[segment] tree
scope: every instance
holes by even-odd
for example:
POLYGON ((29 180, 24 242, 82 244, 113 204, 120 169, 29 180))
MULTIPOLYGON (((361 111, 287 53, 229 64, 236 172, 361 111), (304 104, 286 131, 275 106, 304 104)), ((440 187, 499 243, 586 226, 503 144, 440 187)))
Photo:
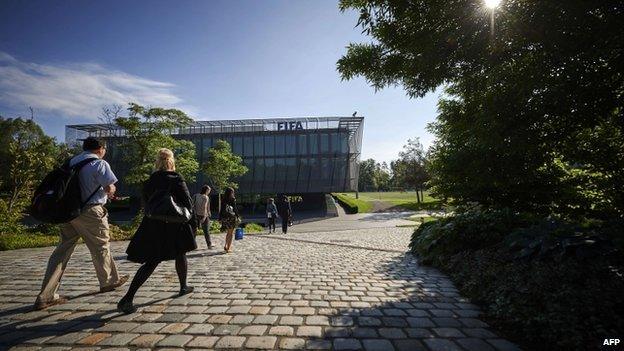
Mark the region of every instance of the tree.
POLYGON ((624 55, 624 30, 621 25, 624 20, 624 9, 618 1, 587 2, 553 1, 524 2, 520 1, 504 1, 496 11, 496 30, 491 34, 489 13, 475 1, 438 2, 424 1, 341 0, 341 10, 354 9, 360 13, 358 25, 374 39, 371 44, 350 44, 345 55, 338 62, 338 68, 344 80, 362 76, 376 89, 401 83, 410 97, 420 97, 442 85, 447 85, 446 93, 439 103, 439 117, 429 128, 438 139, 431 151, 431 183, 435 192, 462 202, 475 201, 487 206, 502 206, 545 213, 558 213, 571 216, 624 216, 624 101, 621 97, 624 55))
POLYGON ((9 212, 14 211, 17 205, 25 205, 32 191, 38 182, 58 163, 60 154, 63 148, 55 143, 55 139, 45 135, 40 127, 32 120, 25 120, 20 118, 12 119, 5 119, 0 116, 0 133, 5 146, 0 153, 0 184, 2 191, 8 193, 7 208, 9 212))
POLYGON ((375 169, 376 163, 374 159, 368 159, 359 162, 358 190, 363 192, 364 191, 372 191, 376 188, 375 179, 375 169))
POLYGON ((391 166, 395 184, 402 188, 412 188, 416 190, 417 202, 420 203, 424 200, 424 191, 425 185, 429 178, 426 166, 426 157, 424 149, 418 138, 408 139, 407 144, 403 146, 403 151, 399 152, 399 158, 391 163, 391 166))
POLYGON ((202 167, 203 171, 209 179, 212 186, 220 193, 227 187, 238 188, 238 184, 233 180, 237 177, 244 175, 249 169, 244 165, 240 156, 233 154, 229 143, 223 140, 217 140, 214 146, 209 149, 207 162, 202 167))
POLYGON ((127 184, 138 185, 148 179, 153 170, 154 160, 157 150, 164 147, 172 150, 176 158, 176 171, 182 175, 188 182, 194 182, 199 166, 195 156, 195 146, 191 141, 174 139, 171 135, 172 131, 178 128, 182 128, 191 124, 192 119, 183 112, 177 109, 149 108, 131 102, 128 109, 129 117, 117 117, 114 122, 126 131, 126 138, 123 143, 124 159, 129 164, 129 170, 125 177, 127 184))

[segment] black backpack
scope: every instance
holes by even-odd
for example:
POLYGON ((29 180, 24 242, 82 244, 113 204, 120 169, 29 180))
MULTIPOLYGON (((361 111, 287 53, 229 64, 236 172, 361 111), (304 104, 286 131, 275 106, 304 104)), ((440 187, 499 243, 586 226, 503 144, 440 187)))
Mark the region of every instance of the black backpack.
POLYGON ((97 160, 97 158, 88 158, 70 167, 70 160, 67 160, 62 166, 55 169, 45 176, 42 182, 35 191, 31 202, 30 213, 33 217, 42 222, 55 224, 60 223, 66 223, 78 217, 81 213, 84 206, 100 188, 99 186, 89 197, 85 202, 81 201, 81 196, 80 183, 78 175, 81 168, 91 161, 97 160))

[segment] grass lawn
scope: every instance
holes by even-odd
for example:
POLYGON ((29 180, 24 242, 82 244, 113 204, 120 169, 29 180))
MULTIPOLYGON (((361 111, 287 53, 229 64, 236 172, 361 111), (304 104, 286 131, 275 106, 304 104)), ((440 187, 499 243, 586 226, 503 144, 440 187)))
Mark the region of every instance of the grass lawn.
POLYGON ((416 193, 412 191, 405 192, 359 192, 359 199, 355 199, 355 193, 340 193, 340 195, 351 201, 364 202, 370 204, 362 206, 369 211, 359 211, 362 212, 370 212, 373 207, 372 202, 377 201, 381 201, 389 204, 393 206, 398 206, 407 210, 432 210, 441 209, 441 201, 430 196, 428 192, 424 193, 425 197, 423 203, 417 203, 416 193))

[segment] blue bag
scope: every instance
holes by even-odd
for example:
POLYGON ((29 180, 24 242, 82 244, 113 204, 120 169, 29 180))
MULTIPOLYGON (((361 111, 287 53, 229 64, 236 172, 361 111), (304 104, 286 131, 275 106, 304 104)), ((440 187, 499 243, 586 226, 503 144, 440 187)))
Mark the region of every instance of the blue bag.
POLYGON ((236 228, 235 233, 235 240, 242 240, 244 236, 244 232, 243 228, 236 228))

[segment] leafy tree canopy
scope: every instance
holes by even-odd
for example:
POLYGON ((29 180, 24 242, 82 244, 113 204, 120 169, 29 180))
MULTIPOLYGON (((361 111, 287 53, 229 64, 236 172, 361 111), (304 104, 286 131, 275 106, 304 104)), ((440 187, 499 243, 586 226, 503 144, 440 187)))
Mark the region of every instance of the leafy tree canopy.
POLYGON ((446 86, 446 93, 439 102, 439 118, 429 128, 438 137, 431 154, 432 185, 438 194, 461 201, 476 201, 489 206, 506 206, 538 212, 596 216, 624 215, 624 117, 623 100, 624 6, 618 1, 503 1, 495 14, 495 30, 491 33, 490 14, 481 1, 459 1, 447 2, 383 0, 341 0, 341 10, 354 9, 360 13, 358 24, 373 42, 349 44, 346 54, 338 62, 338 69, 344 80, 362 76, 376 89, 401 84, 410 97, 420 97, 442 85, 446 86))
POLYGON ((238 188, 238 184, 233 180, 237 177, 244 175, 249 169, 244 165, 240 156, 233 154, 229 143, 223 140, 217 140, 214 146, 208 150, 208 160, 202 167, 205 174, 210 179, 211 183, 219 192, 223 191, 226 187, 238 188))
POLYGON ((177 109, 149 108, 131 102, 128 109, 129 117, 117 117, 114 121, 117 125, 125 129, 127 138, 123 145, 124 159, 131 167, 125 177, 127 184, 138 185, 148 179, 154 168, 154 161, 158 149, 165 147, 173 150, 176 160, 176 171, 182 175, 187 181, 193 182, 199 167, 195 154, 195 146, 191 141, 174 139, 171 135, 172 131, 189 126, 193 120, 183 112, 177 109))

